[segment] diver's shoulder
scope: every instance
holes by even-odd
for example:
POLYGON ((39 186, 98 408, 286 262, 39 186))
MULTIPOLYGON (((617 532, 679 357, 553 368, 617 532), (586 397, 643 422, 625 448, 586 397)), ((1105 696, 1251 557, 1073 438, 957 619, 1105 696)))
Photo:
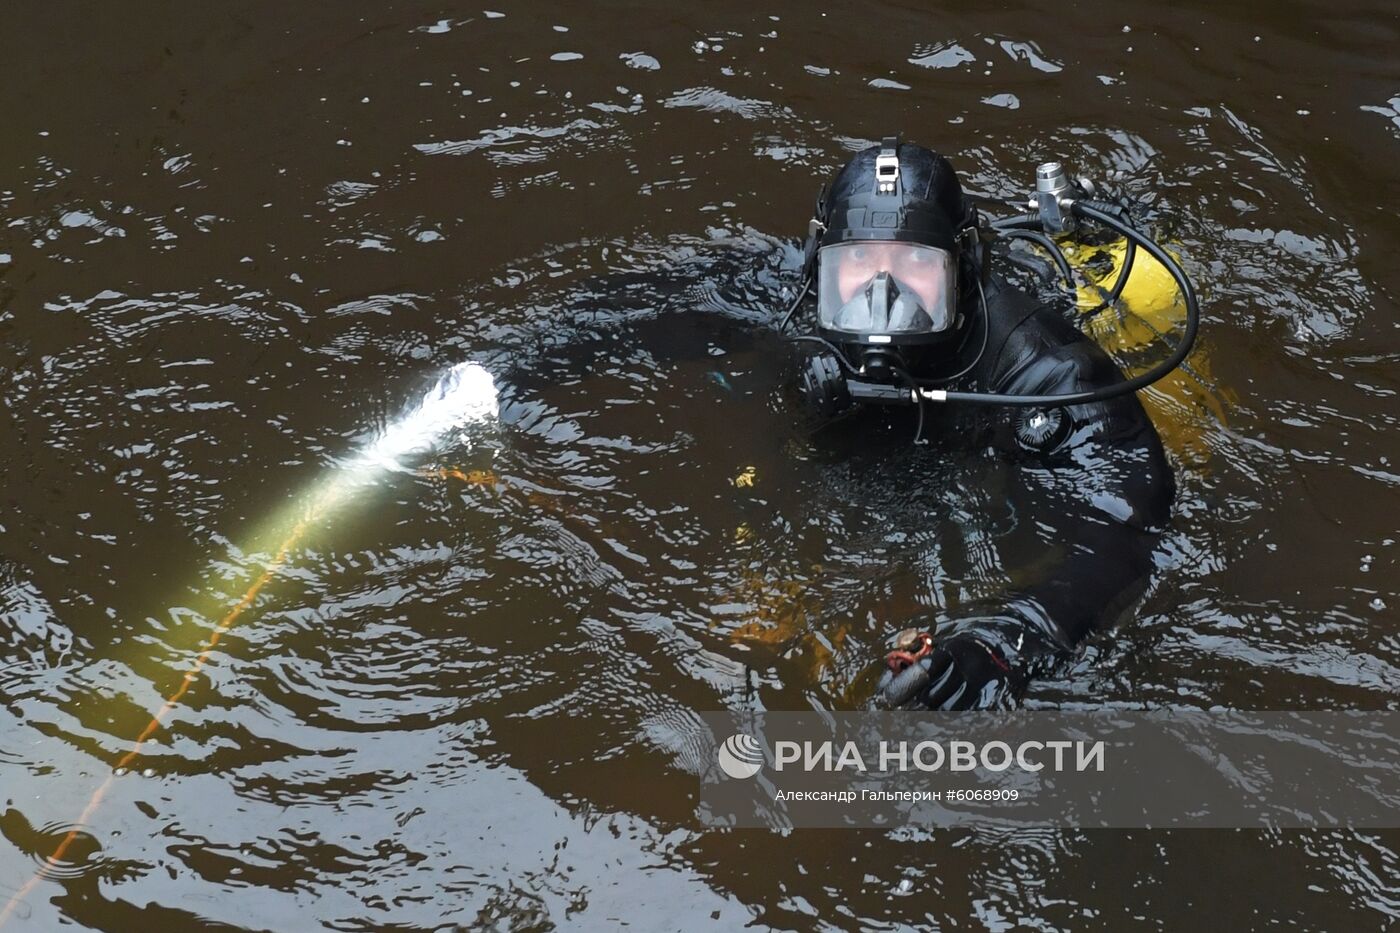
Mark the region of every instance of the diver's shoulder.
POLYGON ((1091 340, 1076 326, 1066 318, 1062 310, 1053 304, 1033 295, 994 274, 986 286, 987 308, 994 330, 1001 330, 1009 337, 1019 332, 1029 336, 1050 347, 1092 344, 1091 340))
POLYGON ((1032 313, 1044 306, 1043 302, 1008 281, 998 274, 993 273, 987 277, 983 286, 989 315, 998 316, 1032 313))
POLYGON ((1105 359, 1095 343, 1064 317, 1058 308, 993 275, 986 290, 989 336, 984 374, 997 382, 1004 382, 1005 377, 1020 369, 1028 359, 1038 360, 1042 365, 1059 364, 1055 368, 1067 374, 1072 371, 1083 376, 1099 375, 1105 359))

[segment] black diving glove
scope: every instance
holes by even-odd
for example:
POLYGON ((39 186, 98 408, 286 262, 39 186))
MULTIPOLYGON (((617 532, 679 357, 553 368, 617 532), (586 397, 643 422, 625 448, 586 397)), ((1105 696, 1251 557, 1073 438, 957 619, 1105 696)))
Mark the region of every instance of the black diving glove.
POLYGON ((966 710, 994 708, 1006 704, 1019 682, 1008 659, 1004 640, 992 631, 980 634, 973 626, 936 640, 926 633, 907 631, 898 636, 896 649, 887 656, 887 669, 879 684, 879 697, 886 708, 966 710))

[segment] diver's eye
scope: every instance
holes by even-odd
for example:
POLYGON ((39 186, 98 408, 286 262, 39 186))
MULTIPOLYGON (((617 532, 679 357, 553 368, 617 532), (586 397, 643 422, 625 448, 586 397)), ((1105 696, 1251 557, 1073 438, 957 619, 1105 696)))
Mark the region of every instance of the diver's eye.
POLYGON ((932 261, 932 257, 925 251, 921 250, 912 250, 907 256, 906 261, 913 265, 924 265, 928 264, 932 261))
POLYGON ((868 260, 871 254, 869 248, 862 246, 851 247, 850 254, 851 259, 856 262, 864 262, 868 260))

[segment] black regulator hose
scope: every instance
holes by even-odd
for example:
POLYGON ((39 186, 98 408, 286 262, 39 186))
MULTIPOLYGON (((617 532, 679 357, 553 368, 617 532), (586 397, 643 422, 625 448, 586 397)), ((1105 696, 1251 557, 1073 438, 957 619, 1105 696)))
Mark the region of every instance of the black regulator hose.
POLYGON ((1105 299, 1093 307, 1079 312, 1081 316, 1087 318, 1116 303, 1120 297, 1130 277, 1132 268, 1136 257, 1136 243, 1131 239, 1127 239, 1123 263, 1118 275, 1114 286, 1105 299))
MULTIPOLYGON (((1047 250, 1055 260, 1071 289, 1074 284, 1069 264, 1062 252, 1050 237, 1041 232, 1041 221, 1038 213, 1026 213, 990 221, 990 226, 1010 239, 1022 239, 1037 243, 1047 250)), ((1114 286, 1105 299, 1093 307, 1079 312, 1084 317, 1092 316, 1117 302, 1128 282, 1136 255, 1137 246, 1133 238, 1127 238, 1124 259, 1114 286)), ((1119 205, 1102 202, 1090 202, 1123 220, 1123 210, 1119 205)))
MULTIPOLYGON (((1096 403, 1131 394, 1157 381, 1176 369, 1190 353, 1198 332, 1200 312, 1194 288, 1176 260, 1157 244, 1117 216, 1122 208, 1105 202, 1078 200, 1071 204, 1073 214, 1107 226, 1144 250, 1166 268, 1177 282, 1187 309, 1185 332, 1173 353, 1151 370, 1117 384, 1090 391, 1052 395, 1017 395, 969 392, 937 391, 919 395, 938 401, 1017 407, 1044 408, 1096 403)), ((1006 218, 1020 224, 1033 215, 1026 218, 1006 218)))
POLYGON ((893 371, 905 384, 909 386, 916 401, 917 411, 917 423, 913 443, 917 445, 921 444, 925 425, 925 399, 919 392, 919 385, 908 371, 901 367, 894 367, 893 371))
POLYGON ((793 343, 814 343, 824 347, 832 354, 840 366, 842 371, 853 378, 858 378, 860 374, 855 369, 846 359, 842 351, 830 341, 818 335, 798 335, 786 339, 793 343))
POLYGON ((785 331, 792 317, 798 309, 811 288, 813 276, 805 275, 797 294, 783 317, 778 327, 779 335, 785 331))
POLYGON ((993 220, 989 221, 989 226, 999 231, 1016 229, 1023 230, 1040 231, 1042 223, 1039 213, 1031 212, 993 220))
MULTIPOLYGON (((932 378, 916 379, 916 387, 931 387, 950 384, 968 374, 980 363, 988 348, 991 328, 990 316, 982 283, 980 266, 978 266, 973 278, 977 288, 982 326, 982 340, 976 356, 961 370, 951 375, 932 378)), ((922 395, 920 403, 922 407, 922 395)))
POLYGON ((1063 276, 1068 288, 1073 290, 1075 286, 1072 270, 1070 264, 1062 251, 1049 236, 1039 231, 1016 229, 1003 230, 1003 235, 1009 239, 1019 239, 1035 243, 1047 251, 1051 256, 1063 276))

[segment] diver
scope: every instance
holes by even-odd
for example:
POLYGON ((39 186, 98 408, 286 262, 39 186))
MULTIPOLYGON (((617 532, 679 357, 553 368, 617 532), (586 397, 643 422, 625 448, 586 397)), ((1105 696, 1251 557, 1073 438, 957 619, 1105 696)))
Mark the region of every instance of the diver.
MULTIPOLYGON (((1010 462, 1016 485, 1051 487, 1070 514, 1027 517, 1019 534, 1034 534, 1035 567, 1012 569, 1012 586, 991 604, 962 608, 952 617, 925 620, 895 636, 879 691, 887 706, 934 709, 995 708, 1014 704, 1033 675, 1073 655, 1091 633, 1107 629, 1141 597, 1153 566, 1153 550, 1170 517, 1176 484, 1157 432, 1134 392, 1174 368, 1190 350, 1199 313, 1189 282, 1172 257, 1134 228, 1122 206, 1094 199, 1090 182, 1068 180, 1056 162, 1040 166, 1033 212, 993 222, 981 217, 945 156, 889 138, 855 155, 822 190, 806 241, 802 288, 781 323, 784 330, 815 286, 813 331, 793 338, 812 353, 802 360, 798 390, 811 409, 825 419, 874 404, 918 407, 917 442, 932 425, 939 441, 991 452, 1010 462), (1149 372, 1128 380, 1104 351, 1059 309, 1010 284, 992 265, 991 244, 1004 235, 1031 238, 1058 253, 1048 234, 1069 234, 1089 220, 1128 238, 1128 250, 1143 249, 1175 275, 1188 308, 1187 330, 1170 359, 1149 372), (931 426, 926 409, 939 413, 931 426)), ((1104 305, 1116 300, 1129 271, 1126 267, 1104 305)))

